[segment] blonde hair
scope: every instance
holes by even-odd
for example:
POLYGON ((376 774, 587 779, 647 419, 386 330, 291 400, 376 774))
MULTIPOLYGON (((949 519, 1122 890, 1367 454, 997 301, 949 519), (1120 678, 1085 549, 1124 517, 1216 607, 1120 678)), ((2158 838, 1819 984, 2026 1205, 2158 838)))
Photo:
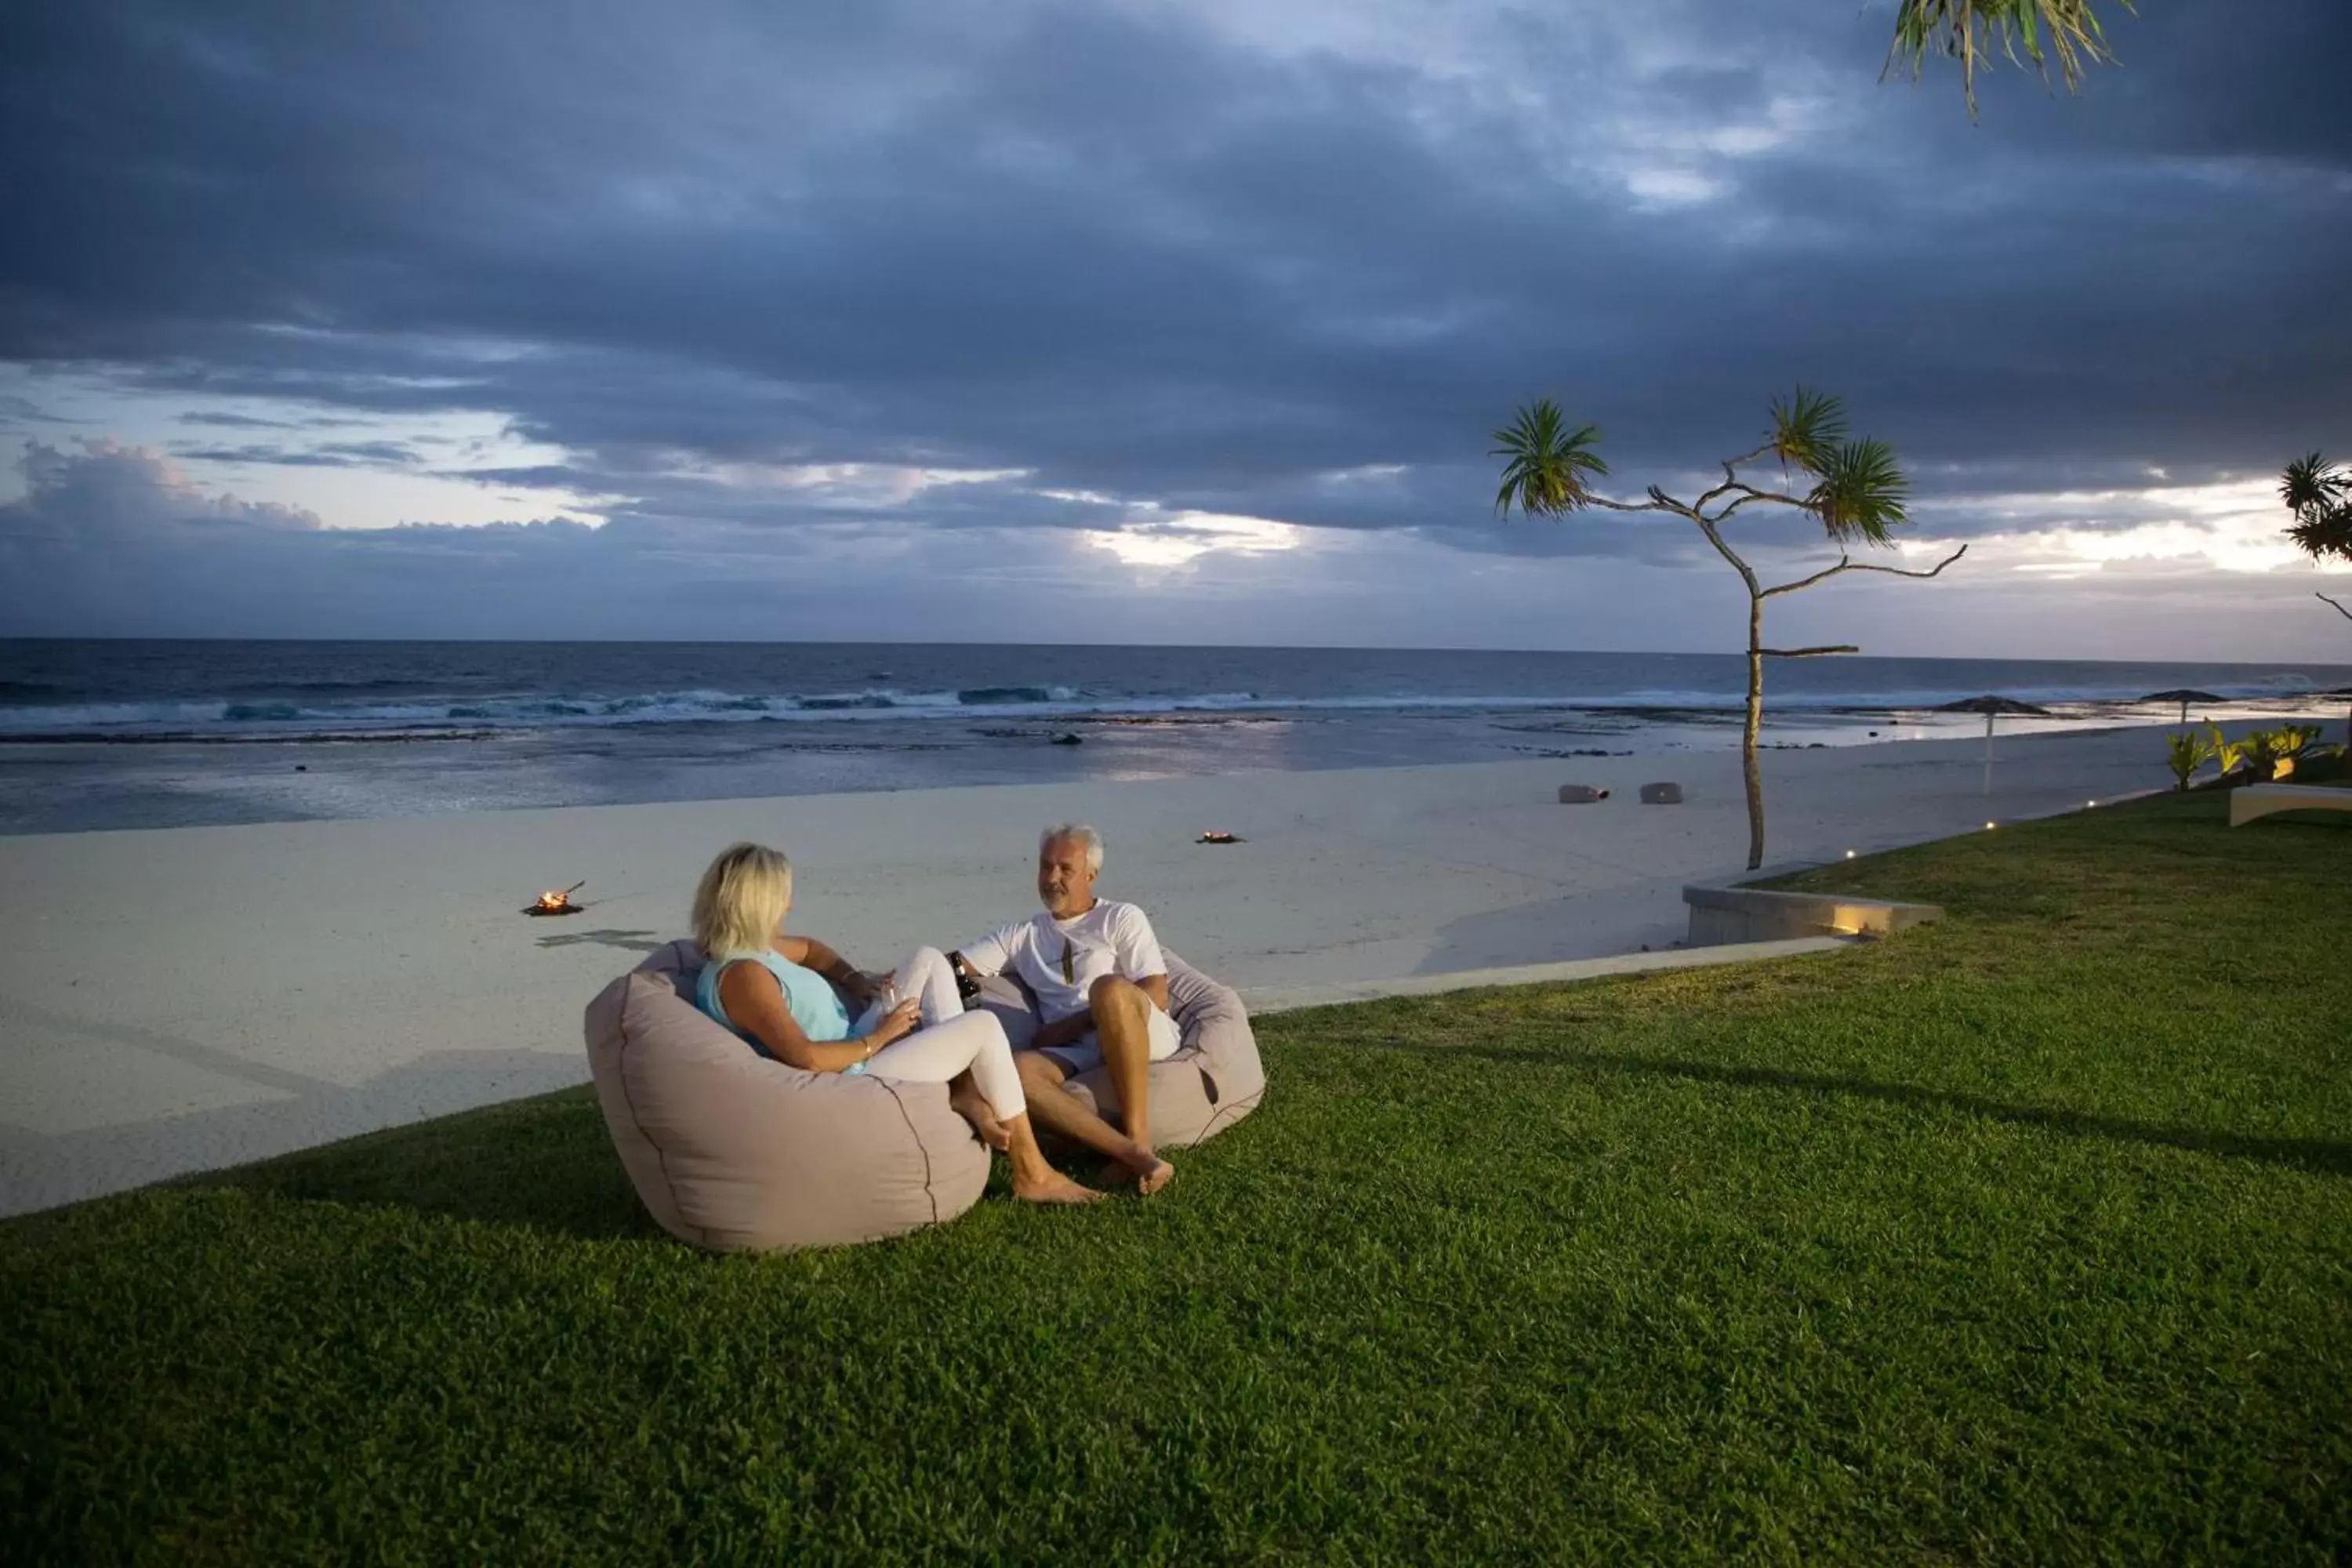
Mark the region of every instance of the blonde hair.
POLYGON ((709 959, 736 952, 766 951, 772 942, 792 900, 793 868, 782 852, 754 843, 739 842, 719 854, 703 874, 694 897, 691 918, 694 939, 709 959))

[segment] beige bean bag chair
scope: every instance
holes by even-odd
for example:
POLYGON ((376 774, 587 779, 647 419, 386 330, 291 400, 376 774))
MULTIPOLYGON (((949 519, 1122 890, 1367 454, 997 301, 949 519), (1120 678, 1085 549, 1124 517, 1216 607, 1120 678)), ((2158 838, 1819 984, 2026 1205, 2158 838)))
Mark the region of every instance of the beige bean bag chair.
MULTIPOLYGON (((1265 1090, 1265 1077, 1244 1007, 1235 993, 1166 952, 1171 1011, 1183 1040, 1177 1053, 1151 1066, 1150 1083, 1150 1131, 1155 1147, 1183 1147, 1196 1144, 1233 1125, 1257 1107, 1265 1090)), ((999 975, 983 982, 982 994, 970 1005, 998 1015, 1016 1052, 1025 1047, 1040 1024, 1034 1003, 1010 976, 999 975)), ((1116 1124, 1120 1110, 1106 1068, 1097 1068, 1067 1080, 1069 1089, 1092 1103, 1097 1113, 1116 1124)))
POLYGON ((585 1011, 585 1037, 596 1090, 614 1146, 638 1194, 661 1226, 684 1241, 719 1250, 793 1247, 874 1240, 960 1215, 980 1197, 989 1170, 989 1152, 948 1105, 946 1086, 806 1072, 764 1058, 698 1010, 690 996, 703 955, 691 942, 672 942, 601 993, 585 1011))

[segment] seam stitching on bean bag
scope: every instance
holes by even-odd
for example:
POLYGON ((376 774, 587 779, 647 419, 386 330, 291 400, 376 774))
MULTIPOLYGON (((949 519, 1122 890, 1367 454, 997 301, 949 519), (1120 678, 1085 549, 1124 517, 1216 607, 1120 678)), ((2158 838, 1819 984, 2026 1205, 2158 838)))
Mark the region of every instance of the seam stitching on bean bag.
POLYGON ((1213 1113, 1194 1142, 1195 1145, 1205 1141, 1220 1130, 1220 1122, 1237 1121, 1253 1110, 1263 1100, 1265 1091, 1262 1088, 1257 1093, 1243 1100, 1234 1102, 1213 1113))
POLYGON ((933 1184, 933 1174, 927 1147, 906 1109, 903 1099, 888 1080, 869 1077, 870 1081, 885 1089, 891 1096, 922 1159, 925 1171, 924 1187, 926 1198, 931 1207, 931 1224, 940 1224, 939 1205, 933 1184))

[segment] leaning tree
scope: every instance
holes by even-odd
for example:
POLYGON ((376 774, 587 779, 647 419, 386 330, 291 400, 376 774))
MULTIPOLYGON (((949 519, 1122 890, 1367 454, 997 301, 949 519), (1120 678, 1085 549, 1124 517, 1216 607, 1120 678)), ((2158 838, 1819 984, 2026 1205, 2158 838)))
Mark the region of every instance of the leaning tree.
POLYGON ((1878 440, 1848 438, 1842 402, 1799 387, 1790 398, 1772 400, 1770 433, 1757 448, 1720 462, 1724 480, 1685 502, 1653 484, 1641 503, 1613 500, 1593 491, 1590 483, 1610 472, 1599 451, 1600 431, 1590 423, 1570 430, 1559 406, 1549 397, 1521 407, 1515 424, 1495 432, 1493 457, 1507 458, 1496 508, 1506 517, 1515 504, 1525 515, 1559 517, 1592 507, 1622 512, 1666 512, 1689 521, 1738 574, 1748 595, 1748 680, 1742 755, 1750 835, 1748 868, 1762 864, 1765 822, 1759 752, 1765 660, 1859 652, 1851 644, 1777 649, 1762 646, 1764 602, 1854 571, 1932 579, 1967 552, 1965 544, 1925 572, 1853 561, 1853 545, 1890 546, 1894 529, 1908 521, 1904 502, 1910 485, 1888 444, 1878 440), (1726 538, 1725 527, 1747 508, 1769 506, 1790 508, 1813 519, 1841 552, 1836 564, 1770 587, 1726 538), (1780 466, 1782 488, 1749 484, 1739 472, 1762 463, 1780 466))
MULTIPOLYGON (((2282 474, 2280 496, 2297 521, 2284 531, 2289 539, 2318 563, 2333 559, 2352 564, 2352 468, 2330 464, 2316 451, 2289 463, 2282 474)), ((2323 593, 2315 595, 2351 619, 2352 608, 2323 593)), ((2347 755, 2352 757, 2352 718, 2347 718, 2347 755)))
MULTIPOLYGON (((2077 90, 2087 66, 2113 60, 2094 0, 1897 0, 1895 37, 1885 68, 1906 63, 1916 79, 1929 54, 1939 54, 1959 61, 1969 115, 1976 113, 1975 76, 1978 68, 2003 57, 2013 64, 2030 64, 2047 79, 2054 64, 2068 91, 2077 90)), ((2113 0, 2126 13, 2136 11, 2135 0, 2113 0)))

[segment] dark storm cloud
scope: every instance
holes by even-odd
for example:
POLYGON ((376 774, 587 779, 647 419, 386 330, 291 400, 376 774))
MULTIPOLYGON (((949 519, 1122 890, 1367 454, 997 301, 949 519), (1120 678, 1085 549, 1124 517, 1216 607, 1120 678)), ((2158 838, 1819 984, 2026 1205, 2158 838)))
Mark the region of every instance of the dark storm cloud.
POLYGON ((296 421, 268 418, 227 412, 203 411, 183 414, 177 416, 177 422, 185 425, 233 429, 290 429, 299 427, 296 421))
POLYGON ((1099 552, 1073 569, 1018 527, 926 530, 894 521, 879 530, 824 524, 789 531, 700 515, 688 521, 632 513, 597 529, 565 519, 468 526, 422 524, 329 530, 310 512, 206 493, 150 451, 92 440, 71 451, 34 444, 22 461, 26 494, 0 505, 0 623, 16 636, 216 635, 225 624, 249 637, 404 636, 425 625, 442 635, 496 637, 526 635, 824 637, 918 629, 935 637, 1003 639, 1007 629, 1102 641, 1144 630, 1216 632, 1215 619, 1177 604, 1149 606, 1068 590, 1113 585, 1118 571, 1099 552), (887 591, 852 591, 859 574, 894 575, 887 591))
MULTIPOLYGON (((1303 542, 1304 563, 1210 552, 1182 569, 1184 592, 1143 592, 1113 551, 1069 545, 1068 527, 1130 521, 1120 539, 1216 542, 1219 520, 1039 496, 994 480, 937 487, 884 512, 805 503, 796 527, 779 526, 772 497, 712 484, 679 516, 633 505, 600 529, 566 521, 328 530, 307 510, 239 501, 191 482, 150 451, 92 440, 68 451, 36 444, 22 461, 26 495, 0 505, 0 624, 14 635, 350 637, 690 637, 703 640, 923 637, 947 641, 1265 642, 1273 626, 1294 645, 1714 647, 1740 623, 1737 582, 1716 561, 1686 572, 1688 526, 1668 520, 1575 520, 1460 529, 1450 550, 1399 527, 1303 542), (1528 564, 1498 553, 1508 533, 1550 553, 1585 548, 1607 527, 1642 528, 1621 561, 1528 564)), ((1775 623, 1788 641, 1860 641, 1875 651, 1971 656, 1991 642, 2020 658, 2080 653, 2086 625, 2097 653, 2154 657, 2280 657, 2283 630, 2315 660, 2331 657, 2317 621, 2282 626, 2276 575, 2190 571, 2158 563, 2111 563, 2069 580, 2057 615, 2048 584, 2011 572, 1966 573, 1932 590, 1830 587, 1782 603, 1775 623)), ((1789 563, 1767 551, 1758 561, 1776 579, 1789 563)), ((2298 573, 2283 590, 2301 601, 2309 580, 2298 573)))
MULTIPOLYGON (((629 497, 615 514, 780 524, 857 516, 821 496, 747 497, 689 477, 700 461, 882 463, 1025 470, 1024 484, 1336 527, 1420 530, 1482 550, 1681 557, 1639 524, 1495 530, 1486 435, 1521 398, 1550 391, 1603 427, 1629 491, 1751 445, 1770 395, 1801 378, 1846 393, 1858 420, 1919 458, 1922 499, 1965 504, 1972 495, 2167 468, 2178 483, 2263 470, 2352 424, 2352 325, 2339 301, 2352 262, 2352 9, 2331 4, 2157 7, 2114 26, 2126 62, 2070 100, 2013 73, 1986 81, 1982 123, 1967 123, 1953 79, 1878 88, 1887 13, 1809 1, 1552 7, 1473 35, 1465 69, 1422 70, 1411 52, 1269 51, 1171 7, 610 7, 589 18, 528 6, 75 5, 39 0, 0 19, 0 175, 35 221, 0 248, 0 358, 94 365, 146 390, 283 397, 375 416, 483 409, 569 454, 562 464, 473 477, 629 497), (1393 484, 1328 479, 1365 465, 1407 465, 1393 484)), ((994 486, 926 494, 918 516, 937 527, 1101 525, 1086 511, 994 486)), ((408 455, 291 446, 246 462, 406 462, 408 455)))
POLYGON ((259 464, 296 467, 352 468, 400 467, 415 462, 416 453, 404 443, 387 440, 324 443, 313 448, 293 449, 266 444, 232 447, 184 443, 173 444, 173 455, 180 458, 234 464, 259 464))
POLYGON ((61 422, 27 399, 14 395, 0 395, 0 426, 55 423, 61 422))
MULTIPOLYGON (((168 537, 206 539, 231 534, 306 532, 321 527, 317 516, 295 508, 206 495, 182 480, 154 454, 97 439, 74 453, 35 442, 21 461, 27 493, 0 506, 0 546, 59 546, 97 551, 103 557, 123 542, 168 537)), ((40 573, 18 574, 18 585, 34 595, 45 591, 40 573)))

